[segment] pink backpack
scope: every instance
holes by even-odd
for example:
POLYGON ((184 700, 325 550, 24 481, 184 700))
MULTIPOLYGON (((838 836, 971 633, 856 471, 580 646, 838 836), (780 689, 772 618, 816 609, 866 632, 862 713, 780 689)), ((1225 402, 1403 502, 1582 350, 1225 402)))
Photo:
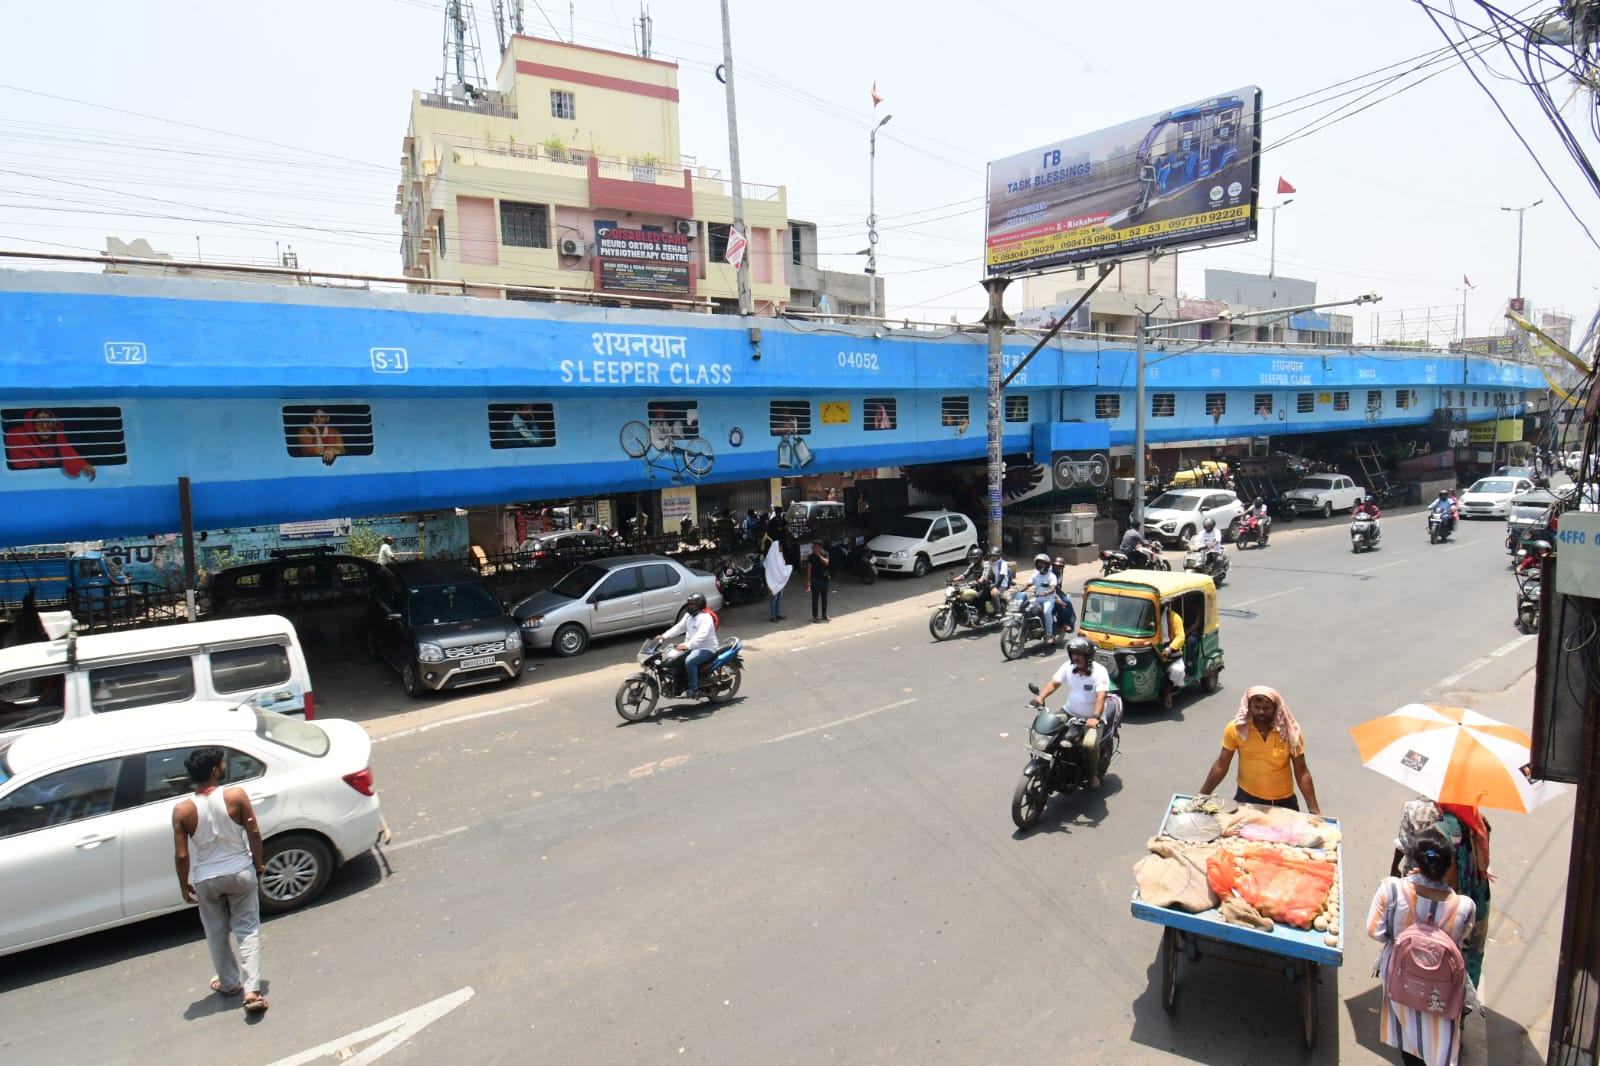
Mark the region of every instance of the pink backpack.
MULTIPOLYGON (((1418 914, 1417 922, 1397 934, 1391 950, 1384 994, 1393 1003, 1425 1013, 1452 1019, 1460 1017, 1464 1005, 1467 977, 1464 959, 1458 946, 1448 933, 1436 926, 1423 922, 1418 914)), ((1417 913, 1418 897, 1408 884, 1406 888, 1413 914, 1417 913)))

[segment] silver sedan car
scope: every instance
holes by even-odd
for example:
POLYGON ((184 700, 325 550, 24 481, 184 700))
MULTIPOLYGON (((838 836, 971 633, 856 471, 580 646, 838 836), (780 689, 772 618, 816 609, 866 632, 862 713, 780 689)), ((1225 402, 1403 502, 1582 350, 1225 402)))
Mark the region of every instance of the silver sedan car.
POLYGON ((598 560, 577 567, 547 590, 535 593, 514 605, 511 611, 520 624, 524 649, 552 649, 563 658, 583 653, 592 638, 648 630, 659 630, 671 625, 683 611, 686 597, 697 592, 705 596, 709 609, 719 610, 723 602, 717 577, 663 556, 635 555, 598 560))

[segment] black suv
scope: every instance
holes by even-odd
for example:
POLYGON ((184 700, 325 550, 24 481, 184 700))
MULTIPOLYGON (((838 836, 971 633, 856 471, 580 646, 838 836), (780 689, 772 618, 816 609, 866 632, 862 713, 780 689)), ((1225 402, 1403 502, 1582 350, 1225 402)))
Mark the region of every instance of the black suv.
POLYGON ((211 615, 234 616, 267 613, 293 614, 299 609, 320 608, 340 604, 361 604, 369 598, 373 577, 381 570, 375 562, 356 556, 335 553, 330 547, 273 550, 268 561, 229 566, 214 572, 209 581, 211 615))
POLYGON ((515 682, 522 672, 523 650, 519 625, 486 582, 461 564, 432 561, 394 562, 375 576, 372 587, 369 650, 399 672, 406 693, 415 698, 427 693, 501 681, 515 682))

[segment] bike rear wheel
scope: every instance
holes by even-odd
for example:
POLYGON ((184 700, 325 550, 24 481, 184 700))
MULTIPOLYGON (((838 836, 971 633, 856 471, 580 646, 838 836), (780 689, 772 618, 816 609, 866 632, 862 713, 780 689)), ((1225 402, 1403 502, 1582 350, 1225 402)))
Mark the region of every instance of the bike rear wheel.
POLYGON ((710 695, 710 700, 714 703, 724 703, 733 699, 738 693, 742 680, 742 666, 736 662, 730 662, 721 667, 717 673, 727 680, 725 687, 720 687, 710 695))

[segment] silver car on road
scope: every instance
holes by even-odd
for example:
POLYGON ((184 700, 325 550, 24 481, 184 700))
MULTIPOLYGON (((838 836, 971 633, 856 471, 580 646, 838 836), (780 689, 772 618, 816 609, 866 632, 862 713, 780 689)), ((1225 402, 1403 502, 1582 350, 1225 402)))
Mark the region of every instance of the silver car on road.
POLYGON ((571 571, 549 589, 533 594, 514 605, 510 611, 519 621, 525 650, 552 649, 563 658, 583 653, 592 638, 648 630, 658 630, 671 625, 682 612, 687 595, 697 592, 705 596, 709 608, 716 611, 722 607, 722 596, 716 576, 663 556, 631 555, 589 562, 571 571))

